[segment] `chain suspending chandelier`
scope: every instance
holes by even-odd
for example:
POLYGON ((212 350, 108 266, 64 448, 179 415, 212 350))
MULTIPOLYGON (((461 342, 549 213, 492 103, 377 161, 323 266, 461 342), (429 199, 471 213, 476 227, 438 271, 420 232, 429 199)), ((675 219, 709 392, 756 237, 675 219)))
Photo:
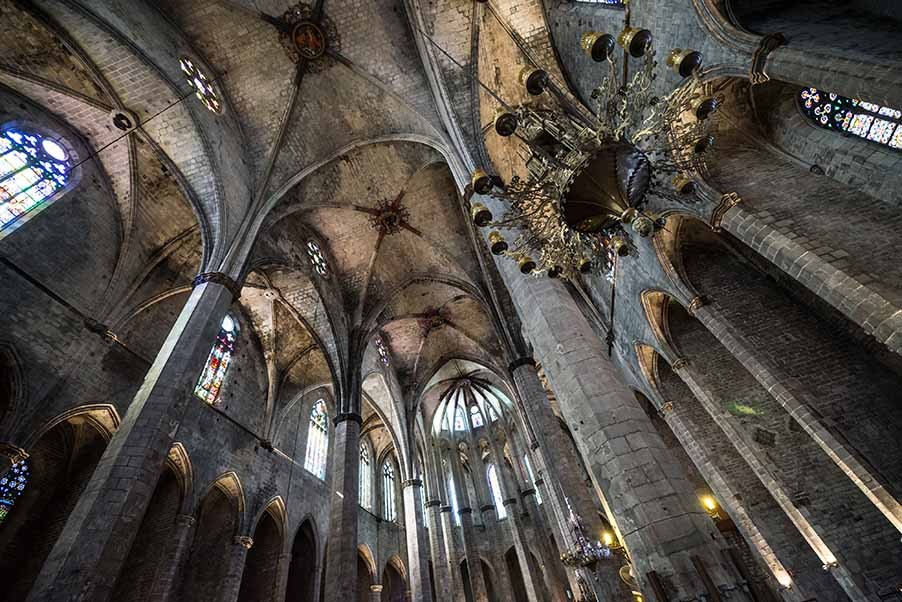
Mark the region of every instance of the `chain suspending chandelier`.
MULTIPOLYGON (((593 118, 563 108, 566 102, 549 109, 533 101, 514 107, 503 105, 496 113, 493 125, 498 136, 518 138, 528 174, 514 176, 508 184, 480 169, 471 176, 472 191, 504 201, 505 213, 496 219, 483 203, 471 204, 471 216, 477 226, 490 228, 490 251, 516 260, 523 274, 546 273, 551 277, 575 278, 578 274, 597 270, 610 276, 617 257, 636 253, 631 234, 649 238, 665 221, 644 211, 651 197, 682 203, 694 202, 697 176, 705 172, 705 159, 714 142, 709 120, 723 100, 711 94, 698 75, 703 55, 693 50, 673 49, 666 63, 685 79, 665 98, 654 97, 652 89, 657 64, 649 30, 627 27, 617 36, 589 31, 582 36, 581 47, 595 61, 607 67, 601 82, 591 93, 596 105, 593 118), (623 48, 622 70, 613 60, 617 44, 623 48), (641 65, 632 77, 627 73, 631 56, 641 65), (509 244, 501 231, 517 230, 516 238, 509 244)), ((561 93, 544 70, 525 68, 519 80, 534 98, 546 93, 560 99, 561 93)))

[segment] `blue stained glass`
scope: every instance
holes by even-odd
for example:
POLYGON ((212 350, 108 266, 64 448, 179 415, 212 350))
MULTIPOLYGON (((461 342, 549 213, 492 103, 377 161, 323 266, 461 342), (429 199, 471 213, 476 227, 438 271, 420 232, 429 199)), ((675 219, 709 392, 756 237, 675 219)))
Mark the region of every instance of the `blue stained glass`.
POLYGON ((805 88, 799 92, 800 107, 806 116, 823 128, 847 133, 894 148, 902 148, 902 111, 857 99, 853 99, 811 88, 805 88))
POLYGON ((67 153, 58 143, 35 134, 26 133, 11 128, 0 133, 0 231, 11 226, 31 211, 40 206, 68 183, 71 166, 67 153))
POLYGON ((12 466, 8 472, 2 477, 0 477, 0 523, 2 523, 26 488, 30 474, 30 469, 27 460, 21 460, 12 466))

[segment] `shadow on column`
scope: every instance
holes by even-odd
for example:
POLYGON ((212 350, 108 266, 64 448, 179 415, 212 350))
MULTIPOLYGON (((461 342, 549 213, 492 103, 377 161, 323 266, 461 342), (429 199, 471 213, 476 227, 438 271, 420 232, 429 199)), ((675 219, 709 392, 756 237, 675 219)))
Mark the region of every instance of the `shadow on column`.
POLYGON ((231 549, 238 525, 238 513, 237 501, 217 485, 208 492, 201 504, 192 551, 184 573, 180 599, 195 602, 218 602, 222 596, 221 591, 226 575, 231 549))
POLYGON ((286 602, 314 602, 314 591, 316 575, 316 566, 317 562, 315 532, 310 521, 305 521, 298 530, 293 544, 286 593, 286 602))
POLYGON ((276 589, 276 576, 282 545, 282 530, 280 524, 270 511, 266 511, 261 518, 253 534, 253 545, 248 553, 240 587, 238 602, 252 602, 273 600, 276 589))
POLYGON ((167 548, 182 501, 182 489, 176 475, 167 463, 159 480, 126 560, 122 567, 111 599, 121 602, 139 602, 149 599, 157 572, 164 562, 170 560, 159 552, 167 548))

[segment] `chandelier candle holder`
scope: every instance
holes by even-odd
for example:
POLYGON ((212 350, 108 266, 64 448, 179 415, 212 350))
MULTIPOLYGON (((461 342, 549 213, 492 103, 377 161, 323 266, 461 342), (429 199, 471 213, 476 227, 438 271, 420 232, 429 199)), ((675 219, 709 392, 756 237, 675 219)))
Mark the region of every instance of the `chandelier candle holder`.
POLYGON ((568 510, 568 527, 572 537, 573 546, 560 555, 561 561, 568 567, 579 568, 585 567, 593 571, 600 560, 610 558, 614 555, 610 548, 599 541, 591 541, 586 535, 582 519, 573 511, 570 501, 566 499, 568 510))
POLYGON ((483 203, 473 202, 470 215, 477 226, 491 228, 491 252, 514 259, 524 274, 544 273, 551 277, 577 278, 580 273, 602 272, 611 280, 616 259, 637 252, 632 236, 651 237, 665 222, 645 210, 652 197, 683 204, 696 202, 697 178, 706 172, 705 161, 714 144, 709 119, 718 109, 723 99, 711 94, 698 75, 703 62, 701 53, 688 49, 672 49, 666 62, 684 81, 663 99, 651 94, 657 65, 651 31, 627 26, 617 37, 605 33, 587 32, 582 36, 581 47, 590 58, 606 67, 600 82, 591 95, 596 104, 593 120, 569 110, 545 71, 528 67, 521 72, 520 81, 530 96, 553 95, 558 101, 551 107, 530 101, 514 108, 504 105, 495 112, 493 127, 498 136, 519 138, 527 173, 515 175, 508 184, 480 169, 471 173, 472 192, 502 200, 506 209, 497 219, 483 203), (620 70, 613 56, 618 45, 624 50, 620 70), (515 230, 515 239, 508 243, 501 232, 515 230), (639 63, 636 72, 629 77, 629 63, 639 63))

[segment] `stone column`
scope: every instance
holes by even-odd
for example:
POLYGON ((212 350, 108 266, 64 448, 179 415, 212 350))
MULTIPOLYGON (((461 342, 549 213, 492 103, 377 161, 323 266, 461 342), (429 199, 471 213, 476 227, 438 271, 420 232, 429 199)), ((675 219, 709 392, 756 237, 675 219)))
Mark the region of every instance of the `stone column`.
POLYGON ((335 417, 334 440, 332 455, 332 482, 328 555, 326 573, 325 599, 340 601, 353 600, 357 595, 357 536, 359 469, 359 440, 361 417, 355 413, 343 413, 335 417))
POLYGON ((494 433, 490 438, 490 454, 493 459, 507 515, 507 524, 517 555, 527 600, 531 602, 540 602, 544 601, 539 583, 541 572, 530 552, 520 511, 515 494, 517 488, 513 486, 507 472, 504 467, 504 455, 494 433))
POLYGON ((195 517, 189 515, 181 514, 176 517, 171 538, 164 553, 163 561, 156 573, 149 598, 150 602, 168 602, 175 599, 176 593, 180 583, 179 577, 192 542, 196 523, 195 517))
POLYGON ((440 506, 440 515, 443 533, 443 541, 449 577, 452 585, 452 592, 455 602, 465 602, 465 594, 462 577, 458 560, 454 532, 454 520, 452 514, 453 509, 451 505, 440 506))
POLYGON ((482 569, 481 560, 475 544, 476 538, 473 523, 471 502, 460 462, 459 453, 456 448, 451 448, 449 460, 456 493, 461 526, 462 537, 474 602, 489 602, 486 585, 482 569))
POLYGON ((404 503, 405 529, 407 545, 409 585, 413 601, 418 602, 432 602, 432 598, 428 565, 428 554, 426 538, 423 526, 426 518, 422 515, 423 483, 421 479, 407 479, 402 484, 404 503))
POLYGON ((381 602, 381 594, 383 590, 383 584, 375 584, 370 586, 370 602, 381 602))
POLYGON ((440 514, 441 500, 435 499, 426 502, 426 516, 428 523, 428 528, 431 560, 432 559, 436 593, 443 592, 447 595, 452 595, 453 589, 449 572, 448 562, 443 543, 443 533, 440 514))
POLYGON ((7 473, 12 466, 29 457, 28 453, 22 448, 10 442, 0 442, 0 478, 7 473))
MULTIPOLYGON (((248 551, 253 546, 253 539, 249 536, 242 535, 234 537, 234 544, 231 549, 227 561, 228 565, 225 577, 223 581, 220 599, 220 602, 236 602, 240 592, 240 588, 248 551)), ((217 559, 209 559, 210 562, 215 562, 217 559)))
POLYGON ((276 588, 273 602, 281 602, 286 600, 289 573, 292 557, 292 553, 282 553, 278 558, 278 564, 276 572, 276 588))
MULTIPOLYGON (((524 277, 510 260, 500 258, 495 262, 510 292, 536 356, 543 365, 595 485, 616 516, 647 600, 684 599, 716 596, 719 586, 735 591, 736 600, 747 600, 739 581, 720 553, 722 538, 695 499, 693 488, 630 389, 625 385, 604 344, 562 283, 553 279, 524 277)), ((488 203, 501 213, 497 201, 489 199, 488 203)))
POLYGON ((75 591, 84 601, 105 602, 109 599, 126 556, 122 551, 130 549, 161 473, 175 435, 189 403, 204 403, 193 395, 193 390, 214 341, 222 320, 238 291, 237 285, 224 274, 204 274, 195 279, 194 288, 118 428, 104 452, 35 582, 28 600, 35 602, 68 602, 75 591))

